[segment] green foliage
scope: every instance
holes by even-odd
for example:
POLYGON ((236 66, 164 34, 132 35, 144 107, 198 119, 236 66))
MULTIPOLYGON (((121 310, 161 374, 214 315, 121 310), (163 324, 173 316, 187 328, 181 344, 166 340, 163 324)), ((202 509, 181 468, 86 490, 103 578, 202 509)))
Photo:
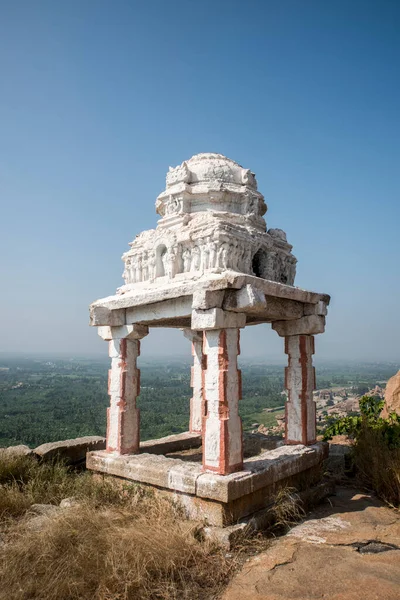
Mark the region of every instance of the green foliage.
POLYGON ((360 400, 360 415, 353 415, 339 418, 331 417, 327 418, 327 426, 324 431, 324 441, 330 440, 334 435, 347 435, 357 440, 362 430, 368 428, 377 430, 389 448, 396 448, 400 447, 400 418, 395 412, 391 413, 387 419, 383 419, 380 415, 384 406, 384 400, 375 397, 367 396, 363 396, 360 400))
MULTIPOLYGON (((87 435, 105 435, 106 425, 106 409, 109 404, 107 392, 107 375, 109 360, 50 358, 6 358, 2 356, 0 360, 0 447, 23 443, 33 447, 43 443, 87 435)), ((192 393, 190 386, 190 356, 182 359, 175 358, 147 360, 139 358, 139 366, 141 370, 141 391, 138 401, 141 417, 141 439, 145 440, 185 431, 188 427, 190 397, 192 393)), ((283 407, 286 397, 282 395, 284 370, 283 365, 276 365, 241 361, 243 385, 243 397, 238 406, 244 430, 249 430, 255 422, 270 427, 276 425, 276 416, 281 416, 281 411, 267 413, 264 409, 283 407)), ((333 386, 348 385, 355 389, 358 385, 367 385, 369 389, 392 374, 394 366, 390 364, 340 364, 318 365, 318 386, 329 388, 333 386)))

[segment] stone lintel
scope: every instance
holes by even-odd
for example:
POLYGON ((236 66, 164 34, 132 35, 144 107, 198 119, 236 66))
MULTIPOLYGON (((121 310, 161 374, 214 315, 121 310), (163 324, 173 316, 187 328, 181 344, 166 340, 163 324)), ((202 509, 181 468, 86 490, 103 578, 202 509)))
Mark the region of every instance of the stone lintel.
POLYGON ((192 302, 190 296, 184 296, 184 297, 167 300, 160 302, 148 304, 143 306, 139 306, 126 309, 126 323, 162 324, 165 321, 171 321, 175 319, 190 318, 192 311, 192 302))
POLYGON ((330 299, 329 295, 309 291, 249 275, 242 274, 232 271, 226 271, 220 274, 204 275, 199 279, 187 279, 180 281, 172 281, 163 285, 154 283, 141 286, 134 284, 130 288, 129 284, 121 288, 122 293, 100 299, 91 305, 91 309, 95 314, 99 307, 111 310, 141 306, 185 296, 192 296, 200 289, 211 291, 238 289, 250 284, 267 296, 293 300, 303 303, 316 304, 321 300, 328 306, 330 299))
POLYGON ((326 316, 328 312, 327 308, 327 304, 323 301, 320 301, 316 304, 310 304, 308 303, 304 304, 304 315, 306 316, 313 315, 326 316))
POLYGON ((275 320, 285 320, 298 319, 302 317, 304 313, 304 304, 299 301, 276 297, 267 295, 259 289, 253 285, 248 284, 239 290, 230 290, 226 292, 225 299, 223 306, 224 309, 236 312, 243 312, 252 316, 260 316, 260 322, 275 320))
POLYGON ((221 308, 224 300, 225 290, 213 290, 201 289, 193 292, 192 309, 200 309, 204 310, 212 308, 221 308))
POLYGON ((216 329, 239 328, 245 327, 246 323, 246 315, 243 313, 234 313, 229 311, 225 311, 219 308, 211 308, 213 309, 206 310, 194 309, 192 312, 191 328, 195 330, 209 330, 216 329))
POLYGON ((131 324, 129 325, 125 325, 118 327, 102 326, 98 327, 98 333, 101 338, 107 341, 115 339, 122 339, 126 338, 132 340, 139 340, 148 335, 149 330, 147 326, 138 324, 131 324))
POLYGON ((264 293, 253 285, 247 284, 239 290, 228 290, 222 307, 226 310, 241 312, 252 310, 258 311, 266 309, 266 299, 264 293))
POLYGON ((90 308, 90 326, 111 326, 116 327, 125 325, 125 309, 118 309, 112 310, 108 308, 100 306, 93 306, 93 304, 90 308))
POLYGON ((323 333, 325 329, 325 317, 317 315, 309 315, 296 320, 288 321, 276 321, 272 323, 272 328, 282 337, 298 335, 313 335, 323 333))

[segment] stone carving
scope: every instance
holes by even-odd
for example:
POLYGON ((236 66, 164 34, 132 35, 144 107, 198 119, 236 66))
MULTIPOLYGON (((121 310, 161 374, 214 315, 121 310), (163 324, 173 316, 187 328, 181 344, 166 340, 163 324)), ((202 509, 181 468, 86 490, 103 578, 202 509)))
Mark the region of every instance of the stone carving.
POLYGON ((187 183, 190 179, 190 171, 186 162, 183 162, 182 165, 175 168, 169 167, 169 171, 166 177, 166 184, 167 188, 172 186, 178 183, 187 183))
POLYGON ((287 241, 285 232, 279 229, 271 229, 267 232, 263 215, 267 209, 263 196, 258 190, 254 173, 222 155, 207 153, 196 155, 176 168, 170 168, 166 180, 166 190, 157 197, 156 208, 161 217, 156 229, 141 232, 130 245, 131 249, 122 256, 125 266, 123 276, 126 284, 117 291, 122 294, 132 286, 158 285, 158 281, 161 277, 170 279, 200 277, 210 272, 235 271, 290 285, 294 284, 296 260, 287 241))

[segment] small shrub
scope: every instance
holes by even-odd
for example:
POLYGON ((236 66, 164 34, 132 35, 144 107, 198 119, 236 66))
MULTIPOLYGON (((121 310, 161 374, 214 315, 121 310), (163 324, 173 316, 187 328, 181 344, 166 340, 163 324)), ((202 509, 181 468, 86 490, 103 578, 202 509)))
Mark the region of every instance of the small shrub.
POLYGON ((374 490, 383 500, 396 507, 400 507, 400 417, 395 413, 391 413, 387 419, 383 419, 380 415, 384 405, 384 401, 376 397, 363 396, 360 400, 360 415, 350 416, 331 420, 326 427, 324 434, 324 439, 329 440, 335 435, 346 434, 354 439, 352 454, 352 459, 356 472, 363 482, 374 490))
POLYGON ((363 424, 359 432, 353 450, 352 459, 358 475, 364 483, 375 491, 377 495, 390 505, 394 507, 400 507, 400 446, 398 442, 398 427, 387 425, 373 428, 363 424))

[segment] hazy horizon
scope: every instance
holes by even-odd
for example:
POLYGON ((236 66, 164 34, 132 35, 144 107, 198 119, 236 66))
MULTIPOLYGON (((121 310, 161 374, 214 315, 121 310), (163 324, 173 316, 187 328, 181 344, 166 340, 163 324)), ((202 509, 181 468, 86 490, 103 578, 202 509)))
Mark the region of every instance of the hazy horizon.
MULTIPOLYGON (((266 225, 284 229, 298 259, 296 286, 332 295, 325 334, 316 336, 316 360, 400 361, 399 276, 400 237, 399 229, 400 87, 398 68, 400 61, 400 3, 356 0, 350 3, 340 0, 335 3, 249 0, 244 11, 240 0, 205 1, 193 8, 182 0, 138 2, 54 3, 49 0, 3 3, 0 27, 0 63, 2 70, 0 165, 1 334, 0 351, 107 355, 107 346, 88 325, 88 305, 96 299, 113 294, 122 281, 121 255, 139 232, 156 227, 155 199, 165 186, 165 172, 199 152, 220 152, 254 171, 267 204, 266 225)), ((286 361, 282 340, 266 326, 256 326, 242 331, 242 358, 286 361)), ((142 357, 189 353, 189 343, 181 333, 156 329, 142 343, 142 357)))

